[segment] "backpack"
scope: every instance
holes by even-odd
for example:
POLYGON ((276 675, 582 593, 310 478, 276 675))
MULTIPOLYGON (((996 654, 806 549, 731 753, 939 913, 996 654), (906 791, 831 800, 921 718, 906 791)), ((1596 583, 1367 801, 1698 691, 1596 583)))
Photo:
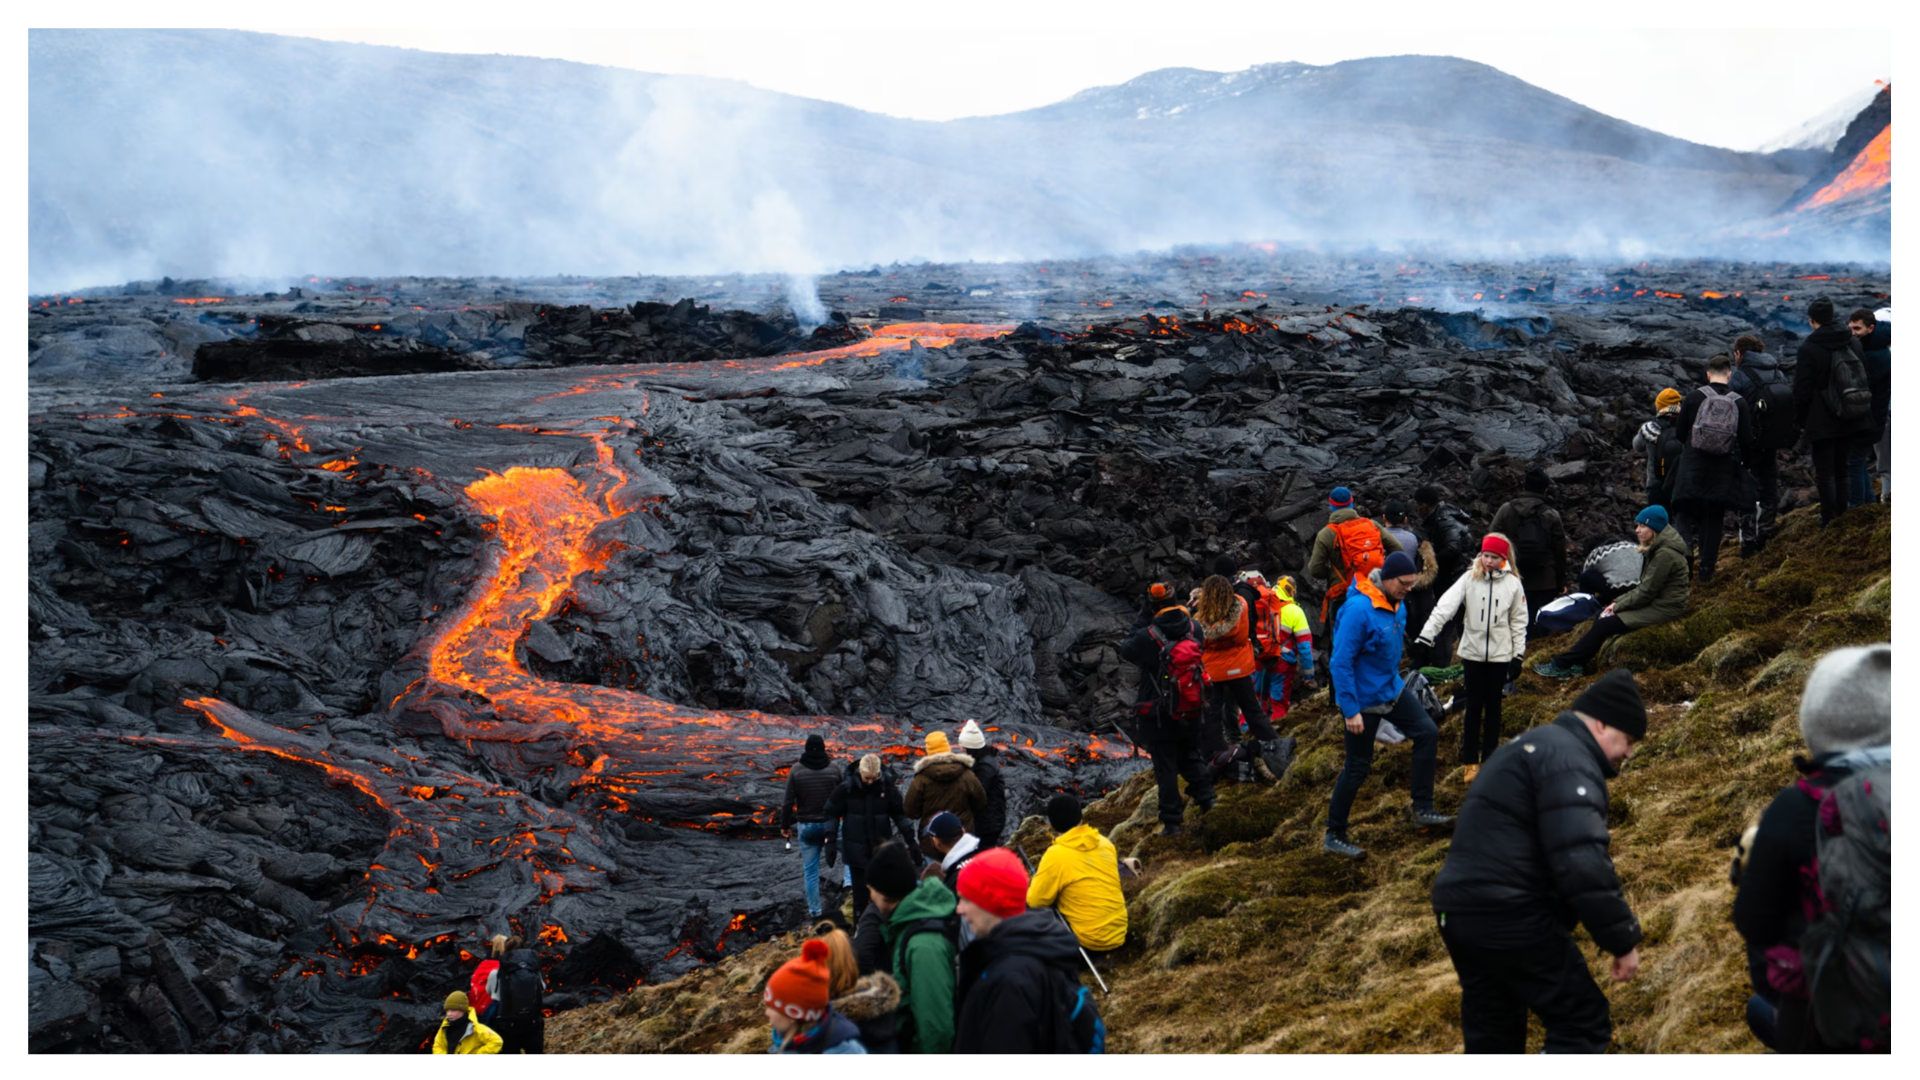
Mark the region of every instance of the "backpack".
POLYGON ((1802 789, 1818 800, 1814 864, 1818 911, 1799 942, 1800 966, 1806 980, 1812 1024, 1822 1043, 1835 1049, 1890 1053, 1891 952, 1890 751, 1819 794, 1803 782, 1802 789))
POLYGON ((1279 660, 1290 638, 1281 627, 1280 614, 1284 603, 1271 588, 1257 582, 1249 582, 1257 593, 1250 620, 1250 630, 1257 659, 1263 661, 1279 660))
POLYGON ((1070 992, 1057 996, 1061 1006, 1056 1010, 1056 1053, 1087 1054, 1103 1054, 1106 1031, 1104 1022, 1090 988, 1073 979, 1070 992))
POLYGON ((1738 441, 1740 395, 1731 391, 1720 393, 1704 393, 1691 430, 1690 445, 1699 452, 1715 455, 1725 455, 1732 452, 1738 441))
POLYGON ((540 1019, 543 1015, 544 1001, 544 987, 536 960, 528 951, 520 950, 508 955, 503 961, 499 972, 498 985, 499 1018, 506 1022, 540 1019))
POLYGON ((1160 693, 1152 706, 1152 718, 1164 723, 1187 725, 1197 724, 1204 712, 1207 680, 1200 644, 1186 636, 1169 642, 1156 627, 1149 625, 1148 634, 1161 653, 1155 676, 1160 693))
POLYGON ((1328 527, 1334 530, 1340 560, 1344 567, 1344 573, 1328 586, 1323 603, 1323 622, 1327 616, 1327 606, 1336 598, 1343 595, 1351 578, 1365 575, 1384 564, 1385 553, 1379 527, 1367 518, 1356 517, 1328 527))
POLYGON ((1511 533, 1516 564, 1523 571, 1537 572, 1547 570, 1555 565, 1546 524, 1546 507, 1542 502, 1529 514, 1518 514, 1511 533))
POLYGON ((1837 420, 1856 420, 1865 418, 1872 412, 1872 395, 1862 352, 1850 340, 1848 348, 1832 351, 1828 380, 1823 395, 1828 410, 1837 420))
POLYGON ((1753 412, 1753 422, 1764 447, 1771 449, 1791 448, 1798 436, 1791 385, 1775 367, 1755 367, 1750 369, 1743 365, 1741 369, 1758 392, 1749 397, 1753 412))
MULTIPOLYGON (((960 942, 961 918, 957 911, 944 916, 919 919, 905 926, 895 943, 891 964, 894 978, 902 983, 903 992, 907 990, 911 976, 904 970, 905 951, 909 942, 915 937, 929 933, 941 935, 954 946, 953 975, 954 982, 959 982, 961 946, 960 942)), ((905 1039, 915 1035, 912 1025, 912 1013, 903 1000, 902 1006, 896 1014, 896 1023, 900 1025, 901 1038, 905 1039)), ((956 993, 953 1003, 956 1021, 962 1002, 962 997, 956 993)), ((977 848, 975 854, 989 849, 977 848)))

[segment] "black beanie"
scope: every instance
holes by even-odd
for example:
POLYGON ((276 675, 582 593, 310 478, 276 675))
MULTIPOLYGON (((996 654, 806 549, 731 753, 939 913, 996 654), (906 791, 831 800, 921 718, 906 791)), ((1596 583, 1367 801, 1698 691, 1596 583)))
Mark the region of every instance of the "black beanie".
POLYGON ((1616 668, 1602 677, 1584 691, 1573 703, 1573 709, 1620 731, 1637 740, 1646 736, 1648 718, 1633 672, 1625 668, 1616 668))
POLYGON ((1397 525, 1405 523, 1409 516, 1408 508, 1402 500, 1396 498, 1388 501, 1385 505, 1383 515, 1388 524, 1397 525))
POLYGON ((1833 324, 1835 317, 1835 306, 1829 297, 1823 295, 1817 297, 1807 305, 1807 314, 1809 318, 1820 323, 1823 327, 1833 324))
POLYGON ((1544 493, 1549 489, 1551 483, 1550 479, 1545 471, 1536 466, 1529 468, 1525 474, 1523 483, 1526 491, 1537 494, 1544 493))
POLYGON ((888 841, 873 852, 866 867, 866 881, 874 889, 891 900, 901 900, 916 889, 918 876, 916 865, 904 846, 899 841, 888 841))
POLYGON ((1230 556, 1223 554, 1215 558, 1212 567, 1212 573, 1232 581, 1238 570, 1238 566, 1230 556))
POLYGON ((1054 832, 1065 832, 1080 824, 1082 817, 1080 805, 1074 796, 1066 794, 1057 794, 1048 801, 1046 815, 1054 832))

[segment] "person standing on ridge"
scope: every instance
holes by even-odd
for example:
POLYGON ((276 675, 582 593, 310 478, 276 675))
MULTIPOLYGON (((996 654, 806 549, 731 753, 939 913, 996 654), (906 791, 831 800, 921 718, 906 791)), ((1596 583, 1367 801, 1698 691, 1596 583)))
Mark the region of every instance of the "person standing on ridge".
POLYGON ((1832 299, 1821 295, 1809 303, 1806 316, 1813 329, 1797 349, 1793 388, 1796 419, 1811 447, 1822 529, 1846 510, 1846 477, 1849 451, 1853 443, 1873 433, 1872 396, 1863 347, 1844 325, 1837 324, 1832 299))
POLYGON ((1743 464, 1755 447, 1751 403, 1729 389, 1733 363, 1722 353, 1709 360, 1706 385, 1690 392, 1684 400, 1677 430, 1684 447, 1671 498, 1678 511, 1675 523, 1690 551, 1698 548, 1699 581, 1710 582, 1714 576, 1728 512, 1753 503, 1752 482, 1743 464))
POLYGON ((958 911, 976 936, 962 961, 963 970, 974 975, 963 997, 953 1049, 960 1054, 1031 1054, 1097 1051, 1105 1037, 1096 1006, 1079 978, 1085 962, 1075 936, 1052 912, 1027 910, 1029 876, 1015 852, 999 847, 974 858, 960 873, 958 911))
POLYGON ((826 810, 827 825, 839 829, 844 847, 840 853, 850 871, 853 911, 856 924, 869 903, 865 873, 874 851, 896 835, 911 846, 918 843, 906 815, 903 799, 893 776, 876 754, 868 754, 847 769, 843 779, 829 799, 826 810))
POLYGON ((503 1041, 497 1033, 479 1021, 470 1007, 466 992, 455 991, 445 999, 443 1018, 434 1038, 432 1052, 437 1055, 452 1054, 498 1054, 503 1041))
POLYGON ((1432 887, 1432 906, 1461 986, 1461 1020, 1467 1054, 1525 1052, 1528 1011, 1539 1016, 1546 1030, 1546 1052, 1601 1053, 1611 1041, 1610 1004, 1588 972, 1587 961, 1570 933, 1580 923, 1600 948, 1613 956, 1612 979, 1627 982, 1639 971, 1641 927, 1624 897, 1609 851, 1607 782, 1647 733, 1647 716, 1633 675, 1619 668, 1598 680, 1550 723, 1521 734, 1491 757, 1464 801, 1451 847, 1432 887))
POLYGON ((882 846, 868 872, 872 907, 883 918, 882 939, 890 973, 900 987, 903 1002, 896 1018, 895 1035, 902 1053, 948 1053, 953 1041, 959 924, 955 895, 937 874, 918 878, 908 849, 891 844, 882 846))
MULTIPOLYGON (((1401 549, 1414 557, 1421 571, 1418 583, 1406 601, 1409 631, 1415 631, 1424 626, 1440 592, 1449 583, 1439 578, 1438 558, 1431 543, 1411 521, 1408 506, 1400 498, 1387 501, 1382 515, 1385 534, 1399 544, 1401 549)), ((1450 656, 1441 658, 1444 663, 1450 656)))
POLYGON ((922 855, 937 859, 937 851, 924 831, 934 816, 943 810, 953 812, 971 832, 987 803, 985 788, 971 770, 975 760, 966 753, 952 750, 945 732, 936 730, 925 737, 926 754, 914 765, 914 777, 904 797, 904 808, 907 815, 916 821, 922 855))
POLYGON ((841 778, 826 750, 822 736, 811 733, 807 738, 802 756, 790 769, 781 804, 780 824, 785 835, 797 838, 801 846, 803 863, 803 884, 809 918, 818 919, 822 912, 820 873, 823 854, 837 833, 827 819, 827 803, 839 785, 841 778))
POLYGON ((1439 728, 1398 673, 1405 637, 1403 600, 1418 577, 1417 568, 1405 552, 1395 552, 1365 578, 1357 578, 1337 626, 1332 651, 1332 692, 1336 710, 1345 717, 1345 763, 1332 792, 1323 851, 1349 858, 1363 858, 1367 852, 1348 839, 1348 814, 1359 788, 1370 772, 1380 721, 1389 720, 1412 741, 1411 806, 1409 824, 1418 829, 1446 826, 1454 819, 1436 812, 1432 801, 1439 728))
POLYGON ((1430 648, 1429 639, 1458 612, 1464 611, 1464 629, 1459 646, 1464 672, 1464 709, 1460 761, 1466 768, 1466 782, 1473 783, 1481 765, 1498 747, 1502 726, 1503 687, 1508 667, 1525 651, 1529 614, 1525 593, 1508 560, 1512 550, 1507 538, 1496 531, 1483 539, 1481 553, 1471 568, 1443 594, 1416 642, 1415 664, 1420 663, 1430 648))
POLYGON ((867 1054, 857 1023, 831 1009, 830 945, 817 936, 804 942, 799 956, 787 961, 769 978, 763 993, 764 1010, 771 1030, 770 1054, 867 1054))
POLYGON ((1154 613, 1150 624, 1136 629, 1118 650, 1121 658, 1141 670, 1136 705, 1137 725, 1150 758, 1157 785, 1162 836, 1176 836, 1182 833, 1185 801, 1179 789, 1179 779, 1187 779, 1187 793, 1205 814, 1216 800, 1211 771, 1203 754, 1202 728, 1207 724, 1204 701, 1205 682, 1202 632, 1185 607, 1171 604, 1154 613))
POLYGON ((1727 386, 1749 403, 1756 441, 1746 458, 1747 469, 1756 481, 1755 520, 1751 537, 1743 544, 1742 557, 1748 557, 1762 549, 1776 522, 1780 497, 1778 475, 1779 453, 1791 450, 1800 434, 1796 419, 1790 371, 1783 371, 1778 358, 1766 353, 1764 340, 1756 334, 1742 334, 1733 341, 1732 358, 1735 366, 1727 386))
POLYGON ((1568 552, 1561 513, 1546 501, 1551 482, 1544 470, 1533 466, 1527 470, 1524 479, 1525 494, 1508 501, 1499 508, 1492 520, 1490 532, 1509 538, 1510 552, 1507 560, 1517 572, 1525 591, 1525 603, 1528 611, 1537 611, 1565 591, 1573 579, 1568 566, 1568 552))
POLYGON ((972 770, 981 783, 986 799, 976 823, 976 833, 983 848, 1000 846, 1007 823, 1007 790, 997 749, 987 743, 984 732, 977 720, 970 719, 965 722, 958 736, 959 745, 974 759, 972 770))
POLYGON ((1887 453, 1878 449, 1886 441, 1890 411, 1891 371, 1890 326, 1880 322, 1872 310, 1856 309, 1849 317, 1849 330, 1862 348, 1872 399, 1872 430, 1854 443, 1849 452, 1847 508, 1875 501, 1868 460, 1877 456, 1879 468, 1884 471, 1888 468, 1887 453))
POLYGON ((1644 423, 1634 436, 1633 449, 1646 455, 1644 473, 1644 504, 1670 508, 1670 493, 1672 481, 1683 448, 1678 435, 1678 421, 1683 395, 1674 387, 1662 389, 1656 396, 1656 416, 1644 423))
POLYGON ((1329 520, 1315 536, 1306 571, 1314 580, 1326 582, 1321 611, 1321 621, 1328 640, 1334 638, 1343 603, 1353 578, 1366 575, 1379 566, 1387 554, 1402 550, 1399 541, 1385 531, 1379 523, 1360 516, 1354 505, 1354 497, 1349 488, 1340 485, 1330 492, 1328 502, 1329 520))
POLYGON ((1279 778, 1270 761, 1277 761, 1280 744, 1254 689, 1255 660, 1251 631, 1252 609, 1223 576, 1213 575, 1203 581, 1194 617, 1203 634, 1202 657, 1208 681, 1208 714, 1202 739, 1214 739, 1216 728, 1220 733, 1222 751, 1237 734, 1239 725, 1231 717, 1236 710, 1257 744, 1250 769, 1271 783, 1279 778))

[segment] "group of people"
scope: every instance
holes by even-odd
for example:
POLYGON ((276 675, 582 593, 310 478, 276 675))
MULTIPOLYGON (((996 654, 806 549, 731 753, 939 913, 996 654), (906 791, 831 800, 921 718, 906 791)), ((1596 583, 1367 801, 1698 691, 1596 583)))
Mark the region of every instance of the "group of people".
POLYGON ((491 939, 488 958, 479 963, 472 974, 468 990, 449 993, 443 1004, 443 1017, 432 1043, 433 1054, 544 1054, 545 1034, 545 982, 538 957, 518 936, 496 935, 491 939))
POLYGON ((884 840, 868 853, 863 870, 865 898, 853 935, 832 919, 816 924, 814 937, 770 976, 760 992, 771 1031, 770 1053, 1098 1053, 1104 1045, 1104 1023, 1081 971, 1097 969, 1127 938, 1127 914, 1121 879, 1137 871, 1097 829, 1084 821, 1076 798, 1058 793, 1046 805, 1046 819, 1056 836, 1034 869, 1016 849, 987 844, 952 809, 937 810, 922 831, 926 848, 909 837, 884 840))
POLYGON ((1810 301, 1806 313, 1811 329, 1787 364, 1766 352, 1763 338, 1745 333, 1707 363, 1707 384, 1684 394, 1676 388, 1661 389, 1655 400, 1656 414, 1635 435, 1634 448, 1645 453, 1646 504, 1665 508, 1677 526, 1689 557, 1697 552, 1700 580, 1712 580, 1728 515, 1740 520, 1746 554, 1763 547, 1775 523, 1780 497, 1778 477, 1781 455, 1804 443, 1813 468, 1823 527, 1846 510, 1876 500, 1873 477, 1878 472, 1884 497, 1890 484, 1891 327, 1866 308, 1853 311, 1842 325, 1829 297, 1810 301))

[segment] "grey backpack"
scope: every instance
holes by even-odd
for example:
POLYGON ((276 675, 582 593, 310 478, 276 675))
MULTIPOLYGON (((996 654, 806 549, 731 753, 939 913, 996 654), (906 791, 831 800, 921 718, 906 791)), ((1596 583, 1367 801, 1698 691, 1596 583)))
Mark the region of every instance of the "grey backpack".
POLYGON ((1694 449, 1708 454, 1725 455, 1733 450, 1737 442, 1739 427, 1739 403, 1741 399, 1737 393, 1729 391, 1720 394, 1710 393, 1705 394, 1696 414, 1691 431, 1690 442, 1694 449))
POLYGON ((1816 871, 1821 908, 1800 941, 1801 968, 1807 980, 1812 1023, 1821 1041, 1831 1048, 1872 1052, 1890 1052, 1891 957, 1890 952, 1890 747, 1855 752, 1867 758, 1863 765, 1820 795, 1815 831, 1816 871))

